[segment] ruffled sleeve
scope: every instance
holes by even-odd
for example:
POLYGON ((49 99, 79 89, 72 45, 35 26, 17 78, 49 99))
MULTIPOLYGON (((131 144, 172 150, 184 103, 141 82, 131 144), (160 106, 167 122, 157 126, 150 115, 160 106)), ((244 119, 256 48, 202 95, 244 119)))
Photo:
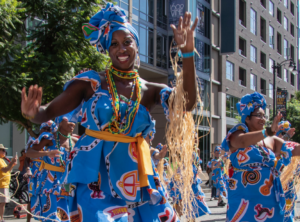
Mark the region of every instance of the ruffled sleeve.
POLYGON ((83 81, 90 82, 92 88, 95 93, 99 88, 101 86, 101 82, 100 77, 98 73, 92 70, 80 74, 74 77, 65 84, 63 90, 66 90, 69 85, 75 80, 79 80, 83 81))
POLYGON ((160 93, 161 103, 164 110, 164 114, 165 114, 167 120, 169 121, 169 108, 168 101, 169 97, 173 90, 172 88, 167 87, 163 89, 162 89, 160 93))
POLYGON ((53 135, 53 134, 46 132, 43 133, 35 140, 34 141, 31 146, 31 147, 36 144, 40 144, 40 143, 42 139, 53 140, 55 139, 53 135))
POLYGON ((281 162, 282 162, 282 164, 286 166, 290 164, 291 162, 292 152, 294 149, 297 144, 298 146, 298 143, 292 142, 284 142, 281 148, 280 155, 280 159, 279 157, 278 161, 277 165, 279 165, 278 163, 281 162))
POLYGON ((231 129, 228 133, 224 140, 223 139, 222 146, 221 144, 223 150, 226 152, 228 152, 230 149, 230 136, 235 132, 239 130, 241 130, 246 133, 249 132, 248 128, 245 124, 241 123, 242 124, 238 124, 231 129))
POLYGON ((207 167, 211 168, 211 162, 210 160, 207 164, 207 167))

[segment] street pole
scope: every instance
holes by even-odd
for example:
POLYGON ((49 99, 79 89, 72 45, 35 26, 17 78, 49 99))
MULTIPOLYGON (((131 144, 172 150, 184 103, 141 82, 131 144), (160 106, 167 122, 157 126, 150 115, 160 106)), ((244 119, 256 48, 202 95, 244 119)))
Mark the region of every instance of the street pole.
POLYGON ((276 71, 277 67, 276 66, 275 61, 274 59, 273 66, 273 121, 274 121, 276 113, 276 71))

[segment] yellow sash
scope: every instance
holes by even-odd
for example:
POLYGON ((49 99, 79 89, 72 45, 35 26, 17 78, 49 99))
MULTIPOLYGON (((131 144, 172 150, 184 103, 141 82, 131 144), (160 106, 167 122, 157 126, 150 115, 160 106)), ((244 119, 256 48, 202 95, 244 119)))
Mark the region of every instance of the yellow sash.
POLYGON ((137 144, 138 162, 138 168, 140 184, 140 187, 144 187, 149 186, 148 175, 153 175, 153 173, 151 159, 149 146, 142 136, 138 137, 131 137, 118 134, 113 134, 109 132, 101 131, 96 131, 88 129, 85 129, 85 134, 90 136, 96 138, 107 141, 126 143, 131 143, 133 142, 137 144))
POLYGON ((34 160, 32 161, 41 162, 41 164, 39 168, 39 171, 44 170, 42 169, 49 170, 57 172, 65 172, 65 169, 62 167, 54 166, 50 164, 46 163, 42 160, 40 160, 36 159, 38 160, 34 160))

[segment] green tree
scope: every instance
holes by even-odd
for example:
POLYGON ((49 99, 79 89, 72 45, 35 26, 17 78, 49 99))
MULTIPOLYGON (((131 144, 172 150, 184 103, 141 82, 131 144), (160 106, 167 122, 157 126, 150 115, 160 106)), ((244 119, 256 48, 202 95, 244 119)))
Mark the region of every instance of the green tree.
POLYGON ((26 129, 33 136, 32 123, 26 120, 22 117, 20 109, 21 96, 21 90, 23 86, 29 87, 30 85, 35 84, 43 87, 43 104, 47 103, 62 92, 62 88, 65 82, 71 78, 77 73, 84 68, 89 68, 98 71, 104 70, 108 61, 107 57, 97 52, 95 48, 84 38, 81 27, 83 23, 88 22, 91 16, 95 14, 105 3, 101 0, 24 0, 20 2, 13 0, 10 1, 14 6, 14 10, 8 6, 3 9, 2 6, 6 1, 0 0, 2 5, 0 11, 0 61, 4 61, 0 68, 0 91, 1 95, 0 100, 2 107, 0 111, 0 124, 10 121, 16 122, 22 129, 26 129), (3 26, 7 35, 4 40, 1 39, 1 33, 3 26), (3 46, 2 41, 7 41, 11 41, 3 46), (22 27, 16 26, 21 21, 22 27))
POLYGON ((300 125, 300 91, 298 91, 295 93, 295 97, 291 99, 291 100, 287 102, 287 120, 291 123, 292 127, 296 129, 295 134, 292 138, 293 141, 300 143, 300 131, 299 133, 300 125))

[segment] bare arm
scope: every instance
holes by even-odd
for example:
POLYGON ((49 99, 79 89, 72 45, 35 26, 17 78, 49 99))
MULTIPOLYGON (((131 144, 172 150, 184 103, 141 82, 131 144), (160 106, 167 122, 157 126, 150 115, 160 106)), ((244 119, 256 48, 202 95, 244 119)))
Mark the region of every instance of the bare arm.
POLYGON ((245 133, 244 131, 240 130, 239 130, 235 132, 230 136, 230 148, 231 152, 233 152, 238 149, 247 147, 251 145, 255 145, 260 141, 264 139, 264 137, 262 131, 257 131, 245 133))
POLYGON ((63 153, 58 150, 45 151, 41 150, 46 146, 50 146, 53 145, 52 141, 46 139, 42 139, 40 143, 39 144, 35 144, 30 148, 29 148, 27 152, 27 156, 31 158, 36 158, 45 156, 54 157, 59 157, 61 153, 62 155, 63 153))
POLYGON ((11 162, 5 167, 1 168, 1 171, 5 173, 12 170, 12 169, 16 164, 16 163, 12 161, 13 162, 11 162))
MULTIPOLYGON (((64 114, 70 112, 79 106, 83 99, 87 100, 93 95, 93 91, 90 83, 84 81, 76 80, 70 84, 66 90, 52 101, 48 105, 46 109, 40 108, 42 96, 42 89, 36 86, 30 87, 28 92, 28 96, 27 98, 25 88, 23 88, 22 93, 22 101, 21 108, 23 113, 28 116, 35 116, 31 121, 38 124, 45 122, 56 117, 64 114)), ((47 106, 43 106, 44 108, 47 106)))

